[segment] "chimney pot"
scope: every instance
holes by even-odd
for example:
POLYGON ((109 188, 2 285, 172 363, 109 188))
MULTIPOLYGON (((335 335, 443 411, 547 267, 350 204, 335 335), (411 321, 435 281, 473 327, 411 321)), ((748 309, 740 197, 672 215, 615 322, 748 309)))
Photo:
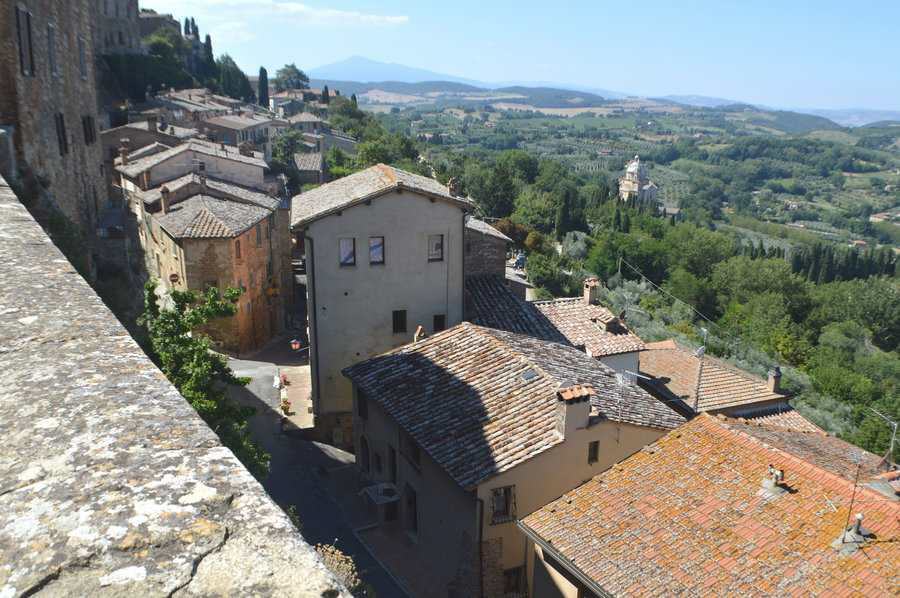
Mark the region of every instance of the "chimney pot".
POLYGON ((128 155, 130 142, 130 138, 121 138, 120 141, 119 154, 121 161, 121 165, 128 165, 128 155))
POLYGON ((557 430, 563 438, 570 437, 576 430, 586 428, 590 419, 590 398, 595 392, 592 387, 585 385, 574 385, 557 389, 557 430))
POLYGON ((585 303, 590 305, 599 303, 600 280, 596 277, 590 277, 584 280, 584 285, 583 298, 585 303))
POLYGON ((780 394, 781 392, 780 383, 782 374, 779 366, 774 366, 768 373, 768 388, 771 392, 780 394))
POLYGON ((163 186, 160 191, 161 195, 160 204, 160 210, 161 214, 166 214, 169 210, 171 198, 171 192, 167 186, 163 186))

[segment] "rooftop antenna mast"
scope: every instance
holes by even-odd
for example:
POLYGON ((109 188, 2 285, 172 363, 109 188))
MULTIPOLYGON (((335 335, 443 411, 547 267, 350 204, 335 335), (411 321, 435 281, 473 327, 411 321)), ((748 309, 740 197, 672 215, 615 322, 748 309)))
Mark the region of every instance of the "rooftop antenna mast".
POLYGON ((889 444, 888 451, 885 456, 885 458, 889 458, 890 464, 894 464, 896 462, 894 458, 894 448, 896 441, 898 429, 898 422, 891 419, 877 410, 869 406, 869 410, 870 410, 888 423, 892 430, 891 439, 889 444))

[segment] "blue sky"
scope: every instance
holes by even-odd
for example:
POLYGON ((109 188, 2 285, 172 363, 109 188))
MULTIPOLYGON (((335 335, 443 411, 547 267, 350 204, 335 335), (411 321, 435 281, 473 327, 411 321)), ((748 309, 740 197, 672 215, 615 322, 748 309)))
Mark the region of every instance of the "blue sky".
POLYGON ((893 0, 777 0, 739 1, 645 0, 641 2, 598 0, 548 2, 493 0, 428 1, 424 0, 302 0, 141 0, 141 6, 175 14, 176 18, 195 17, 202 34, 211 33, 216 54, 228 52, 248 74, 256 74, 261 64, 271 71, 288 61, 306 69, 358 55, 484 81, 551 81, 617 90, 644 95, 699 94, 783 107, 900 109, 900 2, 893 0))

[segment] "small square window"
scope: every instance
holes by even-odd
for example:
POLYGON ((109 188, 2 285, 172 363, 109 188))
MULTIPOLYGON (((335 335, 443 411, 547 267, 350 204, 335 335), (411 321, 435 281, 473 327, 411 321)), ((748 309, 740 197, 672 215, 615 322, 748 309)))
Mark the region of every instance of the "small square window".
POLYGON ((443 314, 438 314, 433 316, 433 332, 438 332, 446 329, 446 316, 443 314))
POLYGON ((384 248, 384 236, 378 236, 376 237, 369 237, 369 263, 373 265, 383 264, 385 263, 384 248))
POLYGON ((491 523, 496 524, 508 522, 515 518, 515 486, 506 486, 493 489, 491 497, 492 511, 491 523))
POLYGON ((591 464, 598 462, 599 458, 599 441, 590 441, 588 449, 588 463, 591 464))
POLYGON ((443 261, 443 243, 444 235, 440 234, 436 235, 428 235, 428 259, 430 262, 437 261, 443 261))
POLYGON ((339 248, 340 266, 355 266, 356 262, 355 249, 355 238, 343 238, 339 240, 339 248))
POLYGON ((395 310, 392 312, 393 328, 393 334, 407 333, 407 314, 406 310, 395 310))

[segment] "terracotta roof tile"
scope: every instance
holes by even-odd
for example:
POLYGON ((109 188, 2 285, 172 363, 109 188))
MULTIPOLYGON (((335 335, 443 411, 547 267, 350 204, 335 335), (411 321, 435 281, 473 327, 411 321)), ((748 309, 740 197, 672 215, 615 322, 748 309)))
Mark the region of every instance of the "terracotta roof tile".
POLYGON ((509 332, 524 334, 540 339, 570 345, 569 341, 533 303, 521 300, 510 291, 506 284, 504 277, 488 275, 467 277, 465 282, 467 306, 467 319, 475 324, 509 332))
POLYGON ((773 392, 769 389, 767 381, 752 375, 709 355, 699 356, 670 339, 656 343, 648 343, 640 354, 640 372, 654 379, 649 382, 662 393, 681 398, 692 409, 697 412, 717 410, 787 399, 789 395, 773 392))
POLYGON ((816 433, 800 433, 716 418, 703 414, 581 486, 523 519, 523 527, 543 540, 611 595, 782 595, 897 596, 900 585, 900 503, 861 484, 853 491, 858 461, 862 481, 877 473, 878 458, 835 438, 816 433), (863 526, 876 534, 860 550, 844 555, 831 546, 841 535, 851 513, 864 512, 863 526), (784 471, 785 493, 767 494, 761 486, 769 464, 784 471))
POLYGON ((533 302, 535 307, 542 312, 569 341, 573 345, 582 346, 594 357, 599 357, 643 350, 644 342, 627 328, 623 322, 603 306, 586 303, 582 297, 533 302))
POLYGON ((196 195, 173 205, 166 214, 157 213, 153 216, 162 228, 175 238, 222 238, 235 237, 270 215, 271 211, 263 207, 202 195, 196 195))
POLYGON ((596 391, 591 397, 591 408, 600 418, 669 430, 684 422, 683 418, 634 385, 620 385, 611 369, 572 347, 464 323, 426 339, 346 368, 344 372, 370 400, 377 402, 460 486, 467 489, 492 476, 507 470, 561 442, 556 419, 557 390, 581 384, 596 391))

